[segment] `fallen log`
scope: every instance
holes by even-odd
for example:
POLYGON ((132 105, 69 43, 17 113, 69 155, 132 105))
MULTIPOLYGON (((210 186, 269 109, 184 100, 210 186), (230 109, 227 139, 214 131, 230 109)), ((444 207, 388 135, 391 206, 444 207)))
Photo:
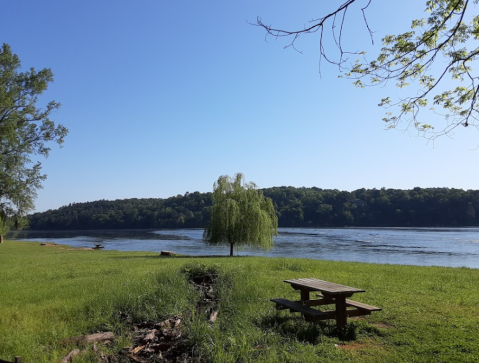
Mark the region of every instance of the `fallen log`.
POLYGON ((62 358, 61 363, 68 363, 73 362, 73 358, 81 353, 79 349, 73 349, 69 354, 62 358))
POLYGON ((101 333, 97 333, 81 337, 81 342, 88 344, 110 340, 114 339, 114 333, 112 332, 99 332, 101 333))

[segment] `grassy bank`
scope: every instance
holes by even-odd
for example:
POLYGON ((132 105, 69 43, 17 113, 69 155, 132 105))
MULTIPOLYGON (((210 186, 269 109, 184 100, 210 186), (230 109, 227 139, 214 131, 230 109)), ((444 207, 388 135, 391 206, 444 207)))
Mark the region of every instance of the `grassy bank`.
MULTIPOLYGON (((342 362, 346 361, 363 362, 474 362, 479 360, 478 317, 479 297, 477 290, 479 270, 370 264, 294 259, 243 257, 190 258, 186 257, 160 258, 156 253, 75 250, 65 246, 48 247, 35 243, 5 241, 0 247, 1 278, 0 283, 0 359, 11 359, 16 355, 22 356, 25 362, 57 362, 75 346, 67 338, 101 330, 112 330, 118 335, 124 335, 110 351, 130 345, 124 324, 120 321, 119 310, 135 321, 158 321, 181 313, 185 318, 184 343, 204 361, 225 362, 263 361, 268 362, 342 362), (299 297, 283 279, 313 277, 362 288, 368 292, 355 295, 353 299, 384 308, 368 318, 349 319, 348 336, 337 337, 334 321, 310 324, 286 312, 276 313, 269 298, 282 297, 294 300, 299 297), (219 272, 216 295, 220 298, 220 314, 214 324, 191 314, 198 300, 198 294, 181 271, 208 268, 219 272)), ((74 362, 94 362, 93 356, 82 356, 74 362)))

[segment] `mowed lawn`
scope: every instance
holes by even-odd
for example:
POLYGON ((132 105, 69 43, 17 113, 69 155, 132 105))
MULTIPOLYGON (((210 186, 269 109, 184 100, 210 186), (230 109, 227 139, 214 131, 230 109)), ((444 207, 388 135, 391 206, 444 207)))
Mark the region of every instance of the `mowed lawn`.
MULTIPOLYGON (((157 253, 80 250, 64 246, 42 246, 38 243, 7 241, 0 245, 0 359, 13 360, 13 356, 21 356, 24 362, 57 362, 77 346, 69 338, 99 331, 113 330, 119 338, 110 347, 100 347, 106 354, 131 345, 127 327, 121 317, 126 315, 134 322, 163 320, 180 314, 183 318, 183 344, 204 362, 479 362, 479 270, 474 269, 371 264, 300 259, 252 257, 160 257, 157 253), (333 321, 308 324, 297 314, 276 311, 269 299, 280 297, 297 300, 299 295, 283 279, 313 277, 365 289, 367 293, 355 294, 352 298, 384 309, 367 317, 349 319, 347 334, 338 335, 333 321), (195 312, 200 295, 188 281, 188 272, 215 271, 218 275, 214 293, 220 304, 218 319, 213 323, 195 312)), ((95 354, 91 353, 78 356, 73 362, 96 362, 95 354)))

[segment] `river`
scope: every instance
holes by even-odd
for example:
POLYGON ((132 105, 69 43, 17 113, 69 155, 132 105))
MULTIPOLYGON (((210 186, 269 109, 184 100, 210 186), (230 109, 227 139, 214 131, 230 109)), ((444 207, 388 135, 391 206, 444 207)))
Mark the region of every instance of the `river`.
MULTIPOLYGON (((290 257, 375 263, 479 268, 479 228, 343 228, 327 229, 279 228, 279 234, 274 240, 274 247, 268 252, 248 248, 234 253, 240 255, 247 255, 277 257, 290 257)), ((7 238, 26 241, 52 242, 77 247, 92 247, 100 242, 106 250, 133 251, 149 251, 158 252, 166 250, 188 255, 229 255, 229 246, 211 246, 202 241, 202 229, 179 229, 177 230, 122 230, 100 231, 22 231, 9 234, 7 238)))

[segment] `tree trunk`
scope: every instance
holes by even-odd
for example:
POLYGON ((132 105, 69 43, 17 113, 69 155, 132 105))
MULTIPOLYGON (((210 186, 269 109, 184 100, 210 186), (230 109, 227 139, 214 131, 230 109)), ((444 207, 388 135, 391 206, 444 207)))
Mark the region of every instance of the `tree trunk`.
POLYGON ((0 244, 3 243, 3 235, 0 235, 0 244))
POLYGON ((234 256, 233 255, 233 245, 235 244, 231 243, 230 244, 230 257, 234 256))

